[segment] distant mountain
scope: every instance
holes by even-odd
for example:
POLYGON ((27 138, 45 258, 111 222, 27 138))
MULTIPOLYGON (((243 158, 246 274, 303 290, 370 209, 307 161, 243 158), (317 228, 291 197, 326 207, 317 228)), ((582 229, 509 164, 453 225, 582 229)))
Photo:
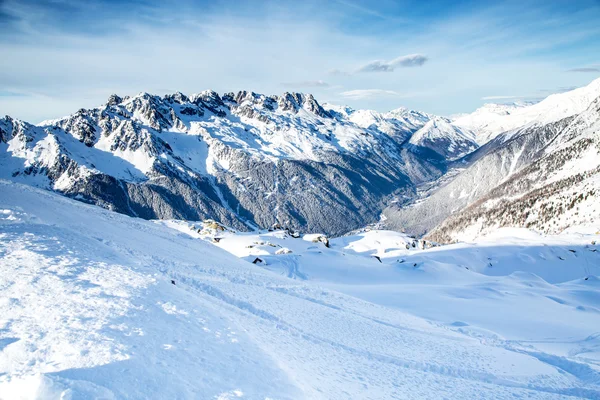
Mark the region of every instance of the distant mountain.
MULTIPOLYGON (((553 95, 538 104, 519 108, 515 111, 493 120, 494 124, 501 120, 504 127, 517 125, 517 121, 523 125, 497 134, 482 146, 449 166, 449 171, 435 182, 422 188, 418 196, 411 200, 390 205, 384 212, 387 226, 420 235, 430 232, 429 237, 441 241, 452 241, 480 234, 501 226, 527 226, 545 232, 557 233, 571 224, 589 222, 596 217, 595 207, 584 207, 576 216, 570 216, 569 210, 583 199, 591 199, 600 187, 599 181, 594 180, 596 164, 589 160, 600 160, 600 154, 595 153, 600 117, 597 104, 600 97, 600 80, 596 80, 586 87, 558 95, 553 95), (567 180, 557 185, 552 179, 556 174, 567 180), (572 160, 565 171, 563 165, 566 160, 572 160), (550 207, 538 212, 534 207, 550 207), (574 184, 583 180, 587 182, 581 186, 574 184), (560 196, 562 200, 556 200, 553 196, 560 196), (548 206, 554 202, 556 207, 548 206)), ((490 133, 491 122, 483 128, 475 128, 475 135, 490 133)))
POLYGON ((476 141, 475 134, 470 130, 453 125, 450 120, 439 117, 433 117, 411 137, 410 143, 417 146, 429 148, 450 161, 460 158, 476 150, 479 146, 476 141))
POLYGON ((530 125, 537 126, 545 125, 583 112, 600 93, 600 78, 586 86, 567 92, 551 95, 538 103, 514 103, 506 105, 487 104, 472 113, 457 118, 452 122, 457 126, 470 129, 477 132, 478 140, 480 144, 486 143, 502 133, 522 128, 530 125))
POLYGON ((148 219, 177 218, 193 220, 213 218, 240 229, 270 226, 277 223, 301 230, 340 234, 378 220, 382 210, 394 196, 413 197, 419 184, 434 180, 446 171, 447 159, 428 148, 408 144, 410 137, 430 119, 429 115, 403 109, 384 114, 339 107, 322 107, 310 94, 286 93, 280 96, 268 96, 245 91, 220 95, 210 90, 190 96, 178 93, 161 97, 145 93, 132 97, 111 96, 104 106, 88 110, 82 109, 69 117, 46 121, 36 126, 7 117, 0 121, 0 177, 54 190, 74 198, 130 215, 148 219))

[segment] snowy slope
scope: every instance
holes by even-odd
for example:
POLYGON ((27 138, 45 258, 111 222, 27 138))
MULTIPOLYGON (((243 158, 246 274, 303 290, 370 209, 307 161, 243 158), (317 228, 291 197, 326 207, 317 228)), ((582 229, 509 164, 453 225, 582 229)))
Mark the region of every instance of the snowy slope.
MULTIPOLYGON (((590 243, 598 240, 597 226, 586 234, 570 233, 559 236, 544 236, 522 229, 505 229, 472 243, 429 248, 432 243, 414 240, 400 233, 387 231, 363 231, 350 236, 330 240, 328 248, 321 242, 314 242, 315 235, 294 239, 283 231, 252 233, 248 234, 202 229, 202 223, 173 222, 162 222, 200 239, 212 241, 217 237, 215 245, 249 261, 259 258, 264 268, 298 280, 317 282, 323 286, 393 308, 400 309, 435 321, 488 344, 535 356, 568 374, 581 367, 588 372, 579 376, 588 389, 597 385, 598 373, 594 362, 600 357, 595 325, 598 321, 597 278, 593 276, 600 272, 598 245, 590 243), (571 364, 573 354, 590 365, 571 364)), ((582 397, 597 398, 598 392, 579 392, 582 397)))
POLYGON ((478 135, 478 141, 482 144, 491 140, 500 134, 530 125, 545 125, 580 113, 586 110, 592 101, 598 97, 600 92, 600 78, 595 80, 588 85, 565 93, 553 94, 538 103, 531 105, 526 104, 498 105, 492 104, 484 106, 473 113, 461 116, 453 121, 455 125, 475 131, 478 135))
POLYGON ((374 127, 377 129, 390 135, 396 135, 400 133, 409 134, 416 131, 431 119, 434 115, 429 114, 404 108, 399 108, 385 113, 381 113, 373 110, 355 110, 347 106, 342 106, 325 103, 322 107, 332 115, 341 118, 347 119, 358 126, 364 128, 374 127))
MULTIPOLYGON (((598 278, 581 279, 598 271, 598 255, 589 244, 590 236, 573 235, 559 239, 529 237, 426 250, 406 250, 406 236, 378 231, 330 241, 331 247, 273 232, 258 239, 288 244, 293 253, 274 254, 278 248, 263 244, 251 249, 266 259, 266 267, 250 264, 214 246, 181 223, 170 224, 178 229, 106 211, 44 191, 4 181, 0 183, 0 265, 0 398, 18 399, 99 398, 265 399, 430 398, 597 398, 600 394, 598 339, 598 278), (286 278, 289 265, 298 260, 298 277, 305 276, 308 280, 286 278), (556 256, 569 257, 570 268, 556 256), (380 254, 382 264, 371 255, 380 254)), ((225 236, 217 245, 228 246, 236 235, 218 231, 225 236)))

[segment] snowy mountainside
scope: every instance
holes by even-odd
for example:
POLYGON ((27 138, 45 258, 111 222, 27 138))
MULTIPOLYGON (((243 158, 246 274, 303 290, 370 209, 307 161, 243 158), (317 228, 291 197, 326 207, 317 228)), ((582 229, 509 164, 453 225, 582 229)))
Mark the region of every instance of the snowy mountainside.
MULTIPOLYGON (((552 152, 560 152, 561 157, 578 157, 578 152, 575 146, 570 150, 561 149, 561 145, 597 133, 600 116, 598 109, 598 100, 600 96, 599 79, 586 87, 548 98, 550 105, 544 105, 545 109, 556 108, 562 110, 572 110, 579 107, 595 92, 596 96, 580 113, 550 123, 542 124, 541 119, 502 133, 472 152, 452 164, 446 174, 433 183, 423 186, 417 196, 410 200, 391 204, 384 212, 387 227, 422 235, 448 220, 456 230, 467 229, 469 225, 464 219, 465 226, 459 226, 459 219, 452 219, 454 214, 459 215, 465 207, 478 203, 492 191, 496 190, 494 197, 500 199, 506 192, 516 197, 520 189, 520 195, 524 196, 530 187, 520 185, 517 189, 507 189, 503 184, 521 171, 544 157, 552 157, 552 152), (567 99, 564 107, 558 107, 556 99, 567 99)), ((549 233, 555 233, 569 226, 565 221, 559 222, 561 212, 552 209, 544 213, 546 222, 527 226, 549 233), (551 229, 550 224, 557 225, 551 229)), ((571 187, 575 192, 565 197, 586 196, 596 184, 590 181, 586 187, 571 187)), ((581 173, 587 174, 587 163, 573 162, 571 169, 572 177, 581 173)), ((550 174, 560 166, 555 163, 549 163, 542 171, 539 179, 544 180, 544 174, 550 174)), ((500 226, 525 227, 522 216, 509 223, 506 219, 500 226)), ((577 218, 572 220, 572 224, 576 225, 594 217, 588 213, 586 218, 577 218)), ((439 241, 455 240, 448 236, 435 236, 439 241)), ((521 204, 519 208, 524 208, 524 212, 530 211, 527 205, 521 204)), ((536 192, 537 196, 544 197, 550 193, 536 192)), ((498 207, 497 213, 503 214, 504 208, 498 207)), ((544 115, 545 119, 552 119, 552 115, 544 115)), ((525 108, 536 107, 546 101, 525 108)))
POLYGON ((570 117, 585 111, 593 100, 597 98, 600 92, 600 77, 586 86, 562 93, 553 94, 538 103, 533 104, 525 103, 519 103, 507 105, 499 105, 493 104, 485 105, 473 113, 458 117, 452 122, 457 126, 470 129, 478 133, 479 142, 483 144, 493 139, 500 134, 530 125, 544 125, 570 117))
POLYGON ((329 247, 314 237, 295 238, 284 231, 238 233, 214 223, 207 224, 163 221, 150 222, 105 210, 25 185, 0 180, 0 262, 4 273, 0 277, 0 398, 21 399, 94 398, 120 399, 155 398, 343 399, 409 398, 506 399, 520 397, 538 399, 596 398, 600 396, 598 317, 599 272, 597 235, 574 233, 548 238, 524 231, 508 231, 475 243, 420 249, 406 236, 395 232, 371 231, 329 240, 329 247), (264 263, 251 264, 223 251, 242 252, 264 259, 264 263))
POLYGON ((509 176, 506 180, 465 209, 451 216, 429 234, 432 238, 445 242, 475 237, 499 227, 510 226, 522 226, 550 233, 558 233, 573 225, 592 224, 600 219, 600 96, 585 112, 573 119, 560 135, 544 149, 540 158, 509 176))
POLYGON ((493 138, 496 134, 510 130, 510 125, 508 125, 506 116, 510 115, 525 107, 533 105, 529 103, 509 103, 505 104, 491 103, 487 103, 471 113, 466 113, 455 116, 452 120, 453 124, 477 131, 479 134, 477 138, 480 142, 485 143, 493 138))
POLYGON ((412 133, 424 124, 429 116, 407 110, 397 110, 388 114, 325 109, 310 95, 289 92, 279 96, 268 96, 244 91, 219 95, 211 90, 187 97, 180 93, 160 97, 145 93, 129 98, 111 96, 105 105, 35 126, 6 117, 0 121, 0 162, 3 178, 52 189, 72 197, 130 215, 146 218, 179 218, 193 220, 213 218, 241 229, 280 223, 308 231, 345 232, 376 220, 392 194, 411 196, 419 184, 435 179, 445 171, 447 160, 428 149, 405 145, 412 133))
POLYGON ((386 218, 386 226, 392 229, 403 230, 419 235, 424 234, 442 222, 452 214, 462 209, 486 194, 510 175, 540 157, 542 149, 555 139, 571 119, 567 119, 541 127, 531 127, 526 129, 506 140, 502 135, 457 162, 451 170, 409 204, 391 204, 384 212, 386 218))

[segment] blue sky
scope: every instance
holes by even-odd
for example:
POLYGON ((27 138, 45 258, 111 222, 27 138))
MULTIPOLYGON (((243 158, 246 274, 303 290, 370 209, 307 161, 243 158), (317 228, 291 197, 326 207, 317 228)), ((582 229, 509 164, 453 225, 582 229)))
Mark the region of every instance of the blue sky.
POLYGON ((402 106, 443 115, 471 111, 484 103, 540 99, 550 94, 586 84, 600 76, 600 0, 544 1, 371 1, 349 0, 315 1, 200 1, 94 0, 84 1, 62 0, 0 0, 0 113, 35 122, 72 113, 80 108, 101 105, 111 93, 130 95, 143 91, 159 94, 178 91, 190 94, 209 88, 222 92, 246 89, 271 95, 289 91, 312 92, 319 101, 385 111, 402 106))

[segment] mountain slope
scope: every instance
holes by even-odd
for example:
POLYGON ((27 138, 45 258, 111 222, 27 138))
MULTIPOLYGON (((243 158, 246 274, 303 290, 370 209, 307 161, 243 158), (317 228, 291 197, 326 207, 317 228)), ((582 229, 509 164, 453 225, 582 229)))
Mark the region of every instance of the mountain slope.
POLYGON ((435 240, 447 242, 453 240, 471 238, 499 227, 514 226, 523 226, 550 233, 557 233, 573 225, 590 224, 600 220, 600 97, 598 97, 585 112, 574 118, 555 140, 544 149, 541 157, 525 167, 510 175, 505 181, 465 209, 451 216, 428 235, 435 240))
POLYGON ((70 197, 133 216, 149 219, 175 219, 198 220, 212 218, 238 229, 251 229, 279 224, 296 230, 341 234, 378 221, 383 211, 389 227, 422 235, 457 211, 479 199, 512 174, 541 157, 546 146, 559 138, 562 132, 600 93, 600 79, 585 87, 549 97, 536 105, 488 107, 454 121, 402 108, 386 113, 329 105, 321 106, 312 95, 297 93, 270 96, 244 91, 220 95, 210 90, 189 96, 178 93, 161 97, 143 93, 130 98, 110 97, 105 105, 35 126, 6 117, 0 121, 0 177, 57 191, 70 197))
MULTIPOLYGON (((520 110, 530 109, 569 110, 577 109, 595 93, 595 97, 582 112, 553 122, 543 123, 544 120, 551 120, 561 113, 556 112, 528 122, 524 125, 499 134, 494 138, 477 149, 450 165, 449 172, 432 184, 423 186, 415 199, 390 205, 384 212, 387 218, 386 226, 420 235, 424 234, 443 222, 450 216, 481 199, 512 175, 543 157, 559 150, 558 143, 565 143, 581 135, 588 135, 593 132, 600 115, 596 109, 600 91, 600 79, 593 82, 587 87, 564 93, 557 97, 551 96, 543 102, 520 110), (558 100, 565 101, 564 108, 558 105, 558 100), (538 106, 543 103, 543 107, 538 106)), ((532 110, 521 113, 521 116, 536 114, 532 110)), ((543 232, 557 232, 546 227, 543 232)), ((522 226, 515 222, 507 226, 522 226)), ((507 116, 513 122, 519 119, 507 116)), ((554 168, 550 168, 546 173, 551 173, 554 168)), ((454 221, 453 227, 460 229, 454 221)), ((577 191, 576 196, 583 194, 577 191)))
POLYGON ((403 203, 390 205, 384 212, 387 219, 385 225, 392 229, 405 230, 414 234, 421 235, 427 232, 440 223, 453 213, 457 212, 490 191, 509 175, 536 159, 541 155, 540 151, 557 136, 571 120, 567 119, 541 127, 533 127, 524 129, 518 134, 510 133, 511 138, 507 139, 502 135, 467 156, 458 162, 450 172, 429 189, 421 192, 416 201, 409 204, 403 203))

